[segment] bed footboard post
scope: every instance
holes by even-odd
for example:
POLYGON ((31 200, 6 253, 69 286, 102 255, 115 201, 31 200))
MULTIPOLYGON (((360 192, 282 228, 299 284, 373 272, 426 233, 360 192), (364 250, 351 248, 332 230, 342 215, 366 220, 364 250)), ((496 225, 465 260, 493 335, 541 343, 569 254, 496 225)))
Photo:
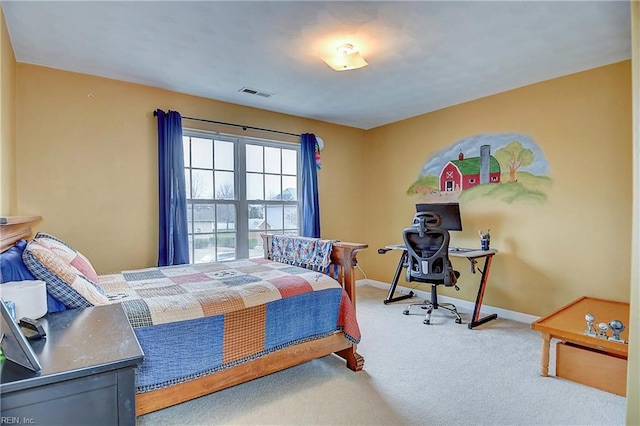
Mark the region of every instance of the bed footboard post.
POLYGON ((337 355, 346 360, 347 367, 353 371, 361 371, 363 368, 365 360, 361 355, 356 352, 356 346, 351 346, 353 347, 336 352, 337 355))
MULTIPOLYGON (((348 295, 355 310, 356 309, 355 278, 355 268, 357 265, 357 253, 367 248, 368 244, 363 244, 344 242, 335 242, 333 246, 333 251, 331 257, 332 263, 339 265, 339 280, 348 295)), ((347 367, 354 371, 359 371, 363 369, 365 358, 356 352, 357 348, 355 344, 350 347, 336 352, 337 355, 346 360, 347 367)))
POLYGON ((331 259, 334 264, 340 265, 340 281, 352 302, 354 309, 356 305, 355 294, 355 268, 357 265, 357 253, 367 248, 367 244, 344 242, 336 242, 333 246, 333 250, 331 259))

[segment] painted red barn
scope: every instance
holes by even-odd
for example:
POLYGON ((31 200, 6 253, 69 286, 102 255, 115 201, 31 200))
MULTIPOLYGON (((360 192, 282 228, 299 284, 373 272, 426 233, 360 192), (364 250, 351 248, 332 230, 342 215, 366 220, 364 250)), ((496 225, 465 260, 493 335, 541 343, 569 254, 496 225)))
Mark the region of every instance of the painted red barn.
POLYGON ((497 159, 490 154, 490 145, 484 145, 480 147, 480 157, 464 158, 462 151, 459 155, 458 160, 449 161, 442 169, 439 179, 441 191, 445 191, 464 190, 480 184, 500 182, 501 170, 497 159))

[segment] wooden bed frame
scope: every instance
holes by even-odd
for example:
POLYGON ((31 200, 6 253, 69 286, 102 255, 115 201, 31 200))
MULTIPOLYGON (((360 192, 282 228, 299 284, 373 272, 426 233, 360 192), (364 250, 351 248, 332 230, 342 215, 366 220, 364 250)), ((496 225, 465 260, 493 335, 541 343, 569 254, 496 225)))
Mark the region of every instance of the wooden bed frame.
MULTIPOLYGON (((364 365, 364 358, 356 352, 356 345, 346 339, 343 333, 337 333, 330 336, 288 347, 253 360, 197 379, 165 388, 136 395, 136 415, 138 416, 177 404, 279 371, 334 353, 346 360, 347 367, 354 371, 361 371, 364 365)), ((368 247, 368 245, 344 242, 334 242, 331 258, 333 264, 338 266, 338 280, 349 296, 355 308, 356 301, 355 286, 355 267, 357 263, 356 257, 358 252, 368 247)), ((31 225, 42 219, 38 215, 28 217, 12 217, 0 218, 1 251, 8 250, 17 240, 31 236, 31 225)), ((265 253, 265 258, 270 258, 271 235, 263 234, 265 253)))

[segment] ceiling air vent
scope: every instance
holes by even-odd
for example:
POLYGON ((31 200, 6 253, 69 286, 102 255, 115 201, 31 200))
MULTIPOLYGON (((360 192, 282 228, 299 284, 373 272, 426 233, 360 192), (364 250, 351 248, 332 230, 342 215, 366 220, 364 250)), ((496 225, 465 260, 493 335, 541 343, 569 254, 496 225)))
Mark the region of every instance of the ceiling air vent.
POLYGON ((261 91, 255 89, 244 87, 238 91, 240 91, 240 92, 263 97, 267 98, 273 96, 274 94, 272 93, 261 91))

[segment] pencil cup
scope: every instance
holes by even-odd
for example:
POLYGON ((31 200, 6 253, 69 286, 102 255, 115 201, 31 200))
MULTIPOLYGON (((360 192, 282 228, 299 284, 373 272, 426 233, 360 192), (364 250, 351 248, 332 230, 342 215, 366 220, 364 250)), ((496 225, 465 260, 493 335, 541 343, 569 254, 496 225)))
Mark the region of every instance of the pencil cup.
POLYGON ((487 238, 482 238, 481 241, 481 250, 485 251, 489 250, 490 242, 491 241, 487 238))

